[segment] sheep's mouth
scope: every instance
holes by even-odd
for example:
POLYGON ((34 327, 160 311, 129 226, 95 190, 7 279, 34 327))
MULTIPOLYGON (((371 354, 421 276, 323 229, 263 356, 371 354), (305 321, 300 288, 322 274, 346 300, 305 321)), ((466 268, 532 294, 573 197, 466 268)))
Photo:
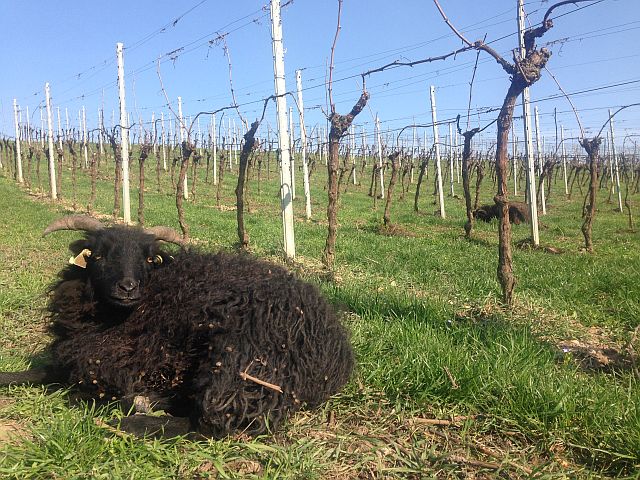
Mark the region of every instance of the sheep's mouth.
POLYGON ((129 296, 111 295, 110 299, 110 303, 116 306, 126 308, 130 308, 135 306, 140 303, 142 297, 138 296, 129 296))

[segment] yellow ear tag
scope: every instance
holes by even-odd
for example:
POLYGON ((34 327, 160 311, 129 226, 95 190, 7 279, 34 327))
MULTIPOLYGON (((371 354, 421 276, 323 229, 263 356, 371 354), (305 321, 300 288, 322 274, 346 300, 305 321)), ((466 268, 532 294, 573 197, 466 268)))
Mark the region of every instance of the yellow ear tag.
POLYGON ((86 268, 87 265, 86 258, 91 256, 91 251, 88 249, 84 249, 75 257, 72 256, 69 260, 69 264, 75 265, 81 268, 86 268))

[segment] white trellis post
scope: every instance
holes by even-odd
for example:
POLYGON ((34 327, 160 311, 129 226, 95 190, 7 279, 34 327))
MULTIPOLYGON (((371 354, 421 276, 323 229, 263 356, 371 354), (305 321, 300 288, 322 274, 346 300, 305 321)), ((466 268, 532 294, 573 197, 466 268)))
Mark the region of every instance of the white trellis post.
POLYGON ((79 108, 77 117, 78 121, 78 136, 80 142, 82 139, 83 130, 82 127, 82 110, 80 109, 79 108))
MULTIPOLYGON (((129 132, 131 132, 131 121, 130 114, 131 113, 127 112, 127 128, 129 128, 129 132)), ((132 148, 133 142, 133 135, 128 135, 128 140, 129 148, 132 148)))
POLYGON ((238 145, 239 147, 238 131, 235 119, 232 120, 233 130, 232 136, 233 140, 233 163, 234 165, 238 165, 238 145))
POLYGON ((21 156, 21 147, 20 142, 21 138, 19 122, 18 117, 18 112, 17 99, 14 98, 13 104, 14 110, 15 135, 16 151, 16 178, 19 183, 23 183, 22 161, 21 156))
POLYGON ((567 170, 566 155, 566 151, 564 141, 564 128, 561 124, 561 131, 560 129, 561 137, 561 153, 563 161, 563 175, 565 190, 565 195, 568 196, 569 192, 568 187, 567 170))
POLYGON ((350 128, 351 150, 352 164, 352 168, 353 172, 352 177, 353 185, 357 185, 357 180, 356 171, 357 161, 356 138, 356 131, 355 126, 352 125, 350 128))
POLYGON ((302 86, 301 71, 296 69, 297 99, 299 112, 300 130, 301 150, 303 174, 303 184, 305 199, 305 212, 307 220, 311 218, 311 205, 308 167, 306 155, 307 155, 307 141, 304 118, 304 107, 302 91, 302 86))
MULTIPOLYGON (((187 141, 186 129, 182 111, 182 100, 181 96, 178 96, 178 112, 179 120, 180 142, 180 150, 181 152, 183 142, 187 141)), ((186 170, 183 183, 183 197, 186 201, 189 197, 188 190, 187 174, 186 170)), ((181 156, 181 162, 182 160, 182 154, 181 156)))
POLYGON ((513 128, 513 120, 511 120, 511 162, 513 165, 513 195, 516 196, 518 195, 518 144, 516 141, 516 137, 515 128, 513 128))
POLYGON ((329 141, 328 137, 329 129, 328 127, 324 129, 323 130, 323 140, 325 148, 325 166, 329 165, 328 164, 328 157, 329 141))
POLYGON ((290 172, 289 139, 287 128, 286 113, 287 109, 284 59, 284 51, 282 39, 282 24, 280 14, 280 0, 270 0, 270 6, 272 45, 274 64, 274 82, 278 123, 278 133, 280 157, 281 188, 280 188, 285 254, 290 259, 295 258, 294 226, 293 219, 292 188, 292 181, 290 172))
POLYGON ((26 113, 27 133, 27 140, 29 147, 31 144, 31 132, 30 121, 29 112, 29 108, 27 105, 26 109, 26 113))
POLYGON ((512 156, 513 172, 514 192, 514 196, 518 196, 517 181, 517 160, 518 156, 517 139, 515 134, 515 130, 513 127, 513 121, 512 123, 511 131, 512 145, 512 156))
POLYGON ((86 107, 82 106, 82 113, 83 143, 83 148, 85 167, 86 169, 88 166, 88 138, 86 122, 86 113, 85 108, 86 107))
POLYGON ((42 107, 40 107, 40 114, 41 124, 40 135, 41 145, 44 150, 45 144, 45 127, 44 116, 44 112, 42 107))
POLYGON ((199 155, 202 156, 203 154, 203 144, 204 142, 202 136, 200 120, 200 116, 197 119, 197 125, 199 144, 199 155))
POLYGON ((104 156, 104 111, 101 107, 98 111, 98 115, 99 119, 98 124, 99 132, 98 130, 99 147, 99 151, 101 156, 104 156))
POLYGON ((361 140, 362 158, 362 162, 366 165, 367 146, 366 141, 366 132, 364 127, 365 126, 361 127, 361 140))
POLYGON ((439 141, 436 109, 435 96, 435 87, 431 85, 430 90, 431 106, 434 140, 435 150, 436 166, 437 184, 440 208, 440 214, 441 218, 446 218, 444 203, 443 186, 440 157, 439 141))
POLYGON ((460 137, 457 129, 454 130, 455 140, 454 145, 455 143, 455 148, 454 153, 455 151, 456 171, 456 181, 459 185, 460 181, 460 176, 461 164, 460 166, 461 159, 461 155, 460 151, 461 147, 460 142, 460 137))
MULTIPOLYGON (((539 121, 538 109, 537 105, 534 109, 535 120, 536 138, 536 146, 538 169, 541 177, 544 171, 544 157, 541 138, 540 134, 539 121)), ((540 185, 541 206, 542 210, 542 215, 546 215, 546 207, 545 190, 544 179, 540 185)))
POLYGON ((129 118, 126 110, 125 87, 123 49, 123 43, 117 42, 116 49, 118 69, 118 79, 119 95, 120 117, 121 141, 122 169, 123 219, 126 224, 131 224, 130 207, 129 176, 129 118))
POLYGON ((233 149, 234 143, 232 129, 232 125, 231 116, 228 119, 226 142, 228 147, 229 152, 228 157, 228 162, 229 170, 232 170, 233 166, 233 149))
MULTIPOLYGON (((535 168, 533 152, 531 128, 530 96, 528 87, 525 87, 522 94, 523 116, 524 134, 525 152, 527 159, 527 175, 526 179, 529 196, 528 198, 531 222, 531 237, 533 245, 537 247, 540 243, 538 224, 538 220, 537 201, 535 179, 535 168)), ((524 58, 526 52, 524 43, 525 23, 524 0, 518 0, 518 22, 519 48, 520 58, 524 58)))
MULTIPOLYGON (((45 92, 47 115, 48 122, 47 123, 49 159, 50 196, 52 200, 57 200, 57 195, 56 175, 55 166, 54 149, 53 140, 53 133, 52 118, 50 94, 50 87, 48 81, 45 85, 45 92)), ((44 143, 44 134, 42 137, 44 143)))
POLYGON ((290 149, 290 163, 291 175, 292 195, 292 199, 295 200, 296 198, 295 163, 295 136, 293 118, 293 107, 289 107, 288 113, 289 127, 290 149))
POLYGON ((613 120, 611 110, 609 110, 610 141, 611 157, 612 161, 611 164, 615 171, 615 186, 617 193, 618 199, 619 211, 622 212, 623 210, 621 194, 620 181, 618 163, 615 146, 613 120))
POLYGON ((164 116, 164 112, 161 112, 161 146, 162 150, 163 166, 163 170, 167 172, 167 157, 166 148, 165 129, 164 116))
MULTIPOLYGON (((423 139, 422 141, 423 145, 422 150, 422 154, 426 157, 430 149, 428 141, 427 129, 425 128, 423 131, 423 139)), ((427 173, 426 170, 425 173, 427 173)))
POLYGON ((452 197, 455 195, 454 188, 454 169, 453 142, 453 132, 452 125, 453 124, 449 123, 449 144, 448 151, 449 155, 450 175, 450 194, 452 197))
POLYGON ((415 126, 413 126, 412 131, 412 143, 411 154, 410 177, 410 184, 414 184, 414 169, 416 157, 417 145, 417 130, 415 126))
POLYGON ((63 150, 62 136, 61 119, 60 111, 60 107, 57 107, 57 128, 58 144, 61 151, 63 150))
POLYGON ((380 194, 382 199, 386 198, 385 197, 384 186, 384 174, 382 152, 382 145, 381 138, 380 123, 379 118, 376 114, 375 120, 376 134, 378 161, 380 188, 381 189, 380 194))
POLYGON ((157 161, 157 140, 156 142, 157 134, 156 121, 155 116, 155 112, 152 112, 151 120, 152 124, 152 147, 154 156, 157 161))
POLYGON ((211 133, 212 149, 213 173, 213 184, 216 185, 218 184, 217 157, 217 146, 216 123, 216 117, 213 113, 211 121, 212 135, 211 133))

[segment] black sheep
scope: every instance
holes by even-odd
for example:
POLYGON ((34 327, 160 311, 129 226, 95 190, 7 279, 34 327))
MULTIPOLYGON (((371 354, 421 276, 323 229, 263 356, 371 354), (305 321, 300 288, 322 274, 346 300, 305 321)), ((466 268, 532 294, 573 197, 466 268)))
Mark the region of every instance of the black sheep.
MULTIPOLYGON (((530 223, 530 216, 528 204, 521 202, 509 202, 509 222, 518 225, 522 223, 530 223)), ((489 223, 491 220, 499 218, 499 207, 495 203, 480 206, 480 207, 473 211, 474 218, 489 223)))
POLYGON ((217 438, 233 432, 260 434, 276 428, 288 415, 304 406, 315 407, 325 401, 348 381, 355 362, 347 333, 316 287, 298 279, 279 266, 244 255, 181 252, 171 256, 160 249, 160 240, 181 243, 178 234, 164 226, 146 230, 126 226, 104 227, 95 219, 75 216, 56 221, 44 233, 64 229, 87 230, 86 238, 70 244, 73 264, 61 270, 59 281, 51 288, 50 302, 53 364, 43 370, 0 374, 0 384, 24 382, 72 384, 96 398, 131 400, 144 397, 173 417, 134 415, 122 419, 121 429, 137 434, 152 433, 161 428, 169 435, 194 431, 217 438))

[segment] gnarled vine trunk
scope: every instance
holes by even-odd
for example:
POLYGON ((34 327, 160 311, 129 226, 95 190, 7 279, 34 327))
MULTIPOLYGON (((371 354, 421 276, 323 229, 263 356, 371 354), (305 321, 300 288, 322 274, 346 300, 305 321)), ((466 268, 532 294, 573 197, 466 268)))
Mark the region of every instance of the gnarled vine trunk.
POLYGON ((349 114, 343 115, 333 112, 329 118, 331 125, 329 137, 329 153, 327 165, 328 173, 328 205, 327 210, 328 224, 328 232, 323 257, 323 262, 325 266, 331 268, 335 260, 335 248, 337 233, 338 177, 339 163, 339 144, 341 139, 347 131, 354 119, 364 108, 369 98, 369 94, 364 90, 349 114))
POLYGON ((592 233, 592 227, 596 209, 596 197, 598 189, 598 168, 597 164, 600 144, 602 139, 599 136, 592 139, 581 139, 580 143, 587 153, 589 160, 589 166, 590 178, 589 189, 585 200, 584 221, 581 229, 585 240, 585 247, 588 252, 593 252, 592 233))
POLYGON ((176 204, 179 223, 183 234, 183 238, 186 242, 189 237, 189 228, 184 217, 183 199, 184 193, 184 181, 188 167, 189 160, 195 149, 194 146, 186 141, 183 141, 181 145, 181 150, 182 156, 179 177, 176 188, 176 204))
POLYGON ((239 172, 237 184, 235 191, 237 206, 237 229, 239 241, 239 246, 243 249, 247 249, 249 242, 249 236, 246 230, 244 222, 245 186, 249 161, 249 157, 255 145, 255 134, 261 122, 256 121, 252 124, 250 129, 245 133, 244 138, 245 141, 239 159, 239 172))
POLYGON ((462 134, 464 138, 464 143, 462 161, 462 172, 463 188, 465 201, 467 220, 464 226, 465 235, 468 239, 471 235, 474 223, 472 202, 471 197, 469 175, 469 160, 471 156, 471 143, 473 136, 479 132, 480 128, 475 128, 462 134))
POLYGON ((383 216, 383 221, 385 226, 389 226, 391 224, 390 215, 393 193, 395 185, 397 180, 398 164, 398 158, 401 152, 395 152, 388 157, 391 162, 392 171, 387 193, 385 208, 383 216))

